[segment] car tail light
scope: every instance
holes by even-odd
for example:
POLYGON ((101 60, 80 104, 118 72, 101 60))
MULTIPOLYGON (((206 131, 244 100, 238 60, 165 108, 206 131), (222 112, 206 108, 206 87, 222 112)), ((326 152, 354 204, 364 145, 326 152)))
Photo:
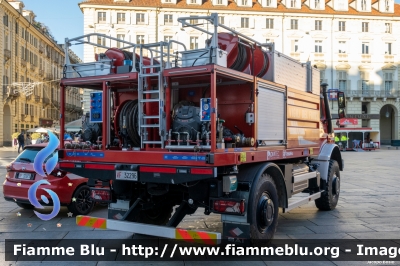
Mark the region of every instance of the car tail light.
POLYGON ((91 188, 91 197, 92 197, 94 201, 99 202, 111 202, 111 190, 107 188, 91 188))
POLYGON ((245 210, 245 202, 244 200, 240 200, 231 199, 227 200, 214 200, 214 204, 213 205, 214 211, 222 213, 229 213, 244 214, 245 210))
POLYGON ((52 176, 60 178, 66 177, 64 176, 68 173, 67 172, 59 169, 56 169, 52 171, 51 174, 52 176))
POLYGON ((12 165, 10 164, 6 166, 6 171, 8 172, 12 171, 12 165))

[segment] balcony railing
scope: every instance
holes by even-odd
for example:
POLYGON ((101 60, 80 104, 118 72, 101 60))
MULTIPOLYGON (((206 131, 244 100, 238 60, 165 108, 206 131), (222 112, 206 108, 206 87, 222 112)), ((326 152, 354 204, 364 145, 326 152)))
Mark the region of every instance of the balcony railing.
POLYGON ((47 73, 45 77, 46 80, 53 80, 53 75, 51 73, 47 73))
POLYGON ((50 104, 50 99, 48 97, 44 97, 43 99, 43 103, 46 104, 50 104))
POLYGON ((39 69, 39 76, 42 76, 43 78, 44 74, 44 69, 39 69))
POLYGON ((36 102, 40 102, 41 97, 39 96, 35 96, 35 100, 36 102))
POLYGON ((362 62, 371 62, 371 55, 367 54, 362 54, 361 59, 362 62))
POLYGON ((39 53, 43 54, 45 50, 44 46, 43 45, 39 45, 39 53))
POLYGON ((385 55, 384 58, 384 62, 387 63, 394 63, 394 56, 392 55, 385 55))
POLYGON ((36 70, 36 66, 34 64, 30 64, 30 69, 31 71, 35 71, 36 70))
POLYGON ((12 59, 11 58, 11 51, 7 49, 4 49, 4 56, 6 60, 12 59))
POLYGON ((400 98, 400 90, 398 89, 393 89, 391 90, 347 90, 346 93, 346 97, 368 97, 387 98, 400 98))
POLYGON ((290 52, 290 55, 293 59, 300 60, 300 53, 296 52, 292 52, 291 54, 290 52))
POLYGON ((348 54, 343 53, 339 53, 338 56, 338 61, 341 62, 347 62, 348 60, 348 54))
POLYGON ((317 61, 323 61, 324 59, 324 54, 322 53, 314 53, 314 60, 317 61))

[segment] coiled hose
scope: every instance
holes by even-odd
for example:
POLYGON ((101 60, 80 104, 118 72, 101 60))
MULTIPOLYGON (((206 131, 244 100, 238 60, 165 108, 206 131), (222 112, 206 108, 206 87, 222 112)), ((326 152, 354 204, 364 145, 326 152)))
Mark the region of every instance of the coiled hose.
POLYGON ((133 147, 140 147, 141 144, 139 132, 138 126, 139 128, 138 117, 138 101, 137 99, 135 100, 129 101, 124 104, 120 113, 119 118, 119 124, 120 130, 123 134, 124 133, 123 129, 124 117, 126 118, 126 130, 127 136, 132 143, 133 147))
POLYGON ((247 53, 246 49, 244 45, 240 43, 238 43, 238 54, 235 61, 234 62, 231 66, 230 68, 238 71, 242 71, 244 69, 247 59, 247 53))
POLYGON ((257 75, 257 77, 261 77, 264 76, 264 75, 267 70, 267 68, 269 64, 269 59, 268 54, 264 51, 262 49, 262 53, 264 57, 264 64, 261 70, 257 75))

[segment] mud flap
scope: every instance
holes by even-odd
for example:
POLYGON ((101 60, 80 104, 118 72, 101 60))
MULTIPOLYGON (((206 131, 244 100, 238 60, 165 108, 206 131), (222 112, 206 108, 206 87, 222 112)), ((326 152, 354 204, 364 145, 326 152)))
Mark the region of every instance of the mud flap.
POLYGON ((236 223, 224 222, 223 225, 223 240, 230 242, 245 244, 248 244, 250 241, 250 224, 246 223, 236 223))

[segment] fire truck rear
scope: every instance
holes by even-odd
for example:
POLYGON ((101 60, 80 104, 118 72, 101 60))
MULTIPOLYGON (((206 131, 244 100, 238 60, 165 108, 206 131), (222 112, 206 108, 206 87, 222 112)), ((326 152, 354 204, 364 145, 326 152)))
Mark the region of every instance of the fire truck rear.
MULTIPOLYGON (((61 109, 63 114, 66 107, 65 96, 69 86, 91 89, 90 98, 90 111, 83 119, 83 128, 80 142, 61 141, 59 168, 88 178, 94 200, 109 202, 108 219, 81 216, 77 217, 77 224, 170 238, 195 238, 216 240, 222 238, 233 240, 253 239, 271 240, 277 228, 279 207, 285 212, 313 200, 319 210, 332 210, 337 206, 340 192, 340 173, 344 166, 340 151, 333 141, 333 133, 326 84, 320 84, 319 71, 309 63, 302 64, 276 51, 273 44, 262 44, 219 23, 217 13, 210 16, 194 18, 201 24, 191 24, 192 17, 178 19, 182 26, 198 30, 208 37, 202 49, 188 49, 183 43, 173 41, 139 45, 100 34, 91 34, 72 39, 66 39, 65 49, 72 45, 85 43, 96 54, 94 63, 70 64, 67 60, 61 85, 61 109), (223 233, 193 232, 176 228, 185 216, 195 213, 198 208, 204 209, 204 214, 219 213, 223 224, 223 233), (109 46, 97 44, 97 37, 105 38, 109 46), (102 181, 103 187, 93 186, 98 181, 102 181), (118 42, 122 48, 112 48, 118 42)), ((339 91, 338 100, 339 117, 344 117, 345 97, 339 91)), ((64 135, 64 115, 61 119, 61 136, 64 135)))

